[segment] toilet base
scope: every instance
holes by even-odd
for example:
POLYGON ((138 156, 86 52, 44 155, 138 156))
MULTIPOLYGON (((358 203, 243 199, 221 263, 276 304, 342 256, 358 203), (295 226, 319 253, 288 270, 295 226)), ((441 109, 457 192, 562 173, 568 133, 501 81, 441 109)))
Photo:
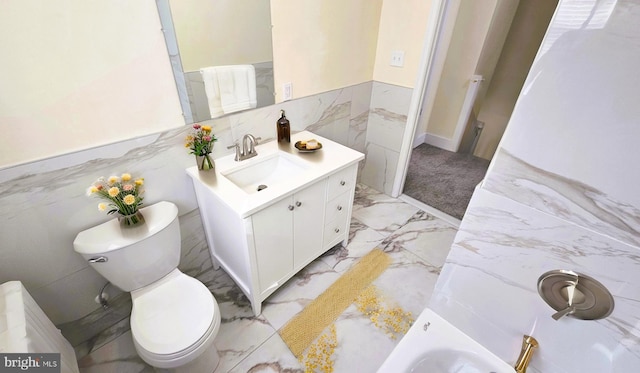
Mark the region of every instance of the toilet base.
POLYGON ((155 372, 162 373, 213 373, 216 369, 219 363, 220 359, 217 349, 212 342, 211 345, 197 358, 182 366, 168 369, 164 368, 154 368, 155 372))

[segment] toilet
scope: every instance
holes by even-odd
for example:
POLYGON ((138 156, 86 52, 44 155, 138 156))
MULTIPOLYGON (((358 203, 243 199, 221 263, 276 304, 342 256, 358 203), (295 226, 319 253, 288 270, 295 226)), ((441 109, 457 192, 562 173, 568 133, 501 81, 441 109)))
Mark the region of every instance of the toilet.
POLYGON ((151 366, 177 372, 213 372, 220 360, 213 341, 220 328, 221 318, 217 302, 206 286, 196 279, 186 275, 177 268, 180 258, 181 240, 177 206, 169 202, 160 202, 142 209, 146 223, 139 227, 121 229, 116 218, 79 233, 74 241, 74 250, 80 254, 103 276, 114 285, 123 290, 131 293, 133 305, 130 320, 132 336, 138 355, 151 366))

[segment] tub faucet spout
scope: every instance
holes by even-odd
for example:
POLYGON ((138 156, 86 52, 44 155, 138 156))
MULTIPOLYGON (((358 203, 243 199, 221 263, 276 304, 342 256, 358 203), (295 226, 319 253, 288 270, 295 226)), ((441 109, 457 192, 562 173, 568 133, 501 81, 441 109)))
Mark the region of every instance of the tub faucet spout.
POLYGON ((536 339, 530 336, 526 335, 523 338, 522 349, 514 368, 517 373, 525 373, 530 361, 534 351, 534 349, 538 347, 538 343, 536 339))

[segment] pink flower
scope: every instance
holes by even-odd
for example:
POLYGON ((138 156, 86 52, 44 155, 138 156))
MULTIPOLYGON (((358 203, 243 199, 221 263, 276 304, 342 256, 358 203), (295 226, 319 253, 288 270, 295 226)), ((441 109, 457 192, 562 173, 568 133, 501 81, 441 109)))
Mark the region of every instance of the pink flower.
POLYGON ((205 136, 204 135, 203 140, 207 142, 211 141, 211 136, 205 136))
POLYGON ((193 128, 196 129, 200 129, 201 127, 201 125, 196 123, 197 124, 193 124, 193 128))
POLYGON ((128 191, 130 191, 134 189, 134 186, 130 184, 126 184, 123 186, 123 190, 128 191))

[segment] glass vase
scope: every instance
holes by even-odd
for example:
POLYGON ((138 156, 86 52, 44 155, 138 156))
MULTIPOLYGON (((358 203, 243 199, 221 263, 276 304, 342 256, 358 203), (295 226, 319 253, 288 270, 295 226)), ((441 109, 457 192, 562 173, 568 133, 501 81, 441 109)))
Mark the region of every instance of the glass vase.
POLYGON ((204 155, 196 155, 196 162, 199 170, 214 170, 215 168, 215 164, 211 157, 210 153, 208 153, 204 155))
POLYGON ((121 228, 132 228, 140 226, 145 224, 145 221, 144 217, 140 211, 136 211, 135 213, 129 215, 125 215, 119 214, 118 219, 121 228))

